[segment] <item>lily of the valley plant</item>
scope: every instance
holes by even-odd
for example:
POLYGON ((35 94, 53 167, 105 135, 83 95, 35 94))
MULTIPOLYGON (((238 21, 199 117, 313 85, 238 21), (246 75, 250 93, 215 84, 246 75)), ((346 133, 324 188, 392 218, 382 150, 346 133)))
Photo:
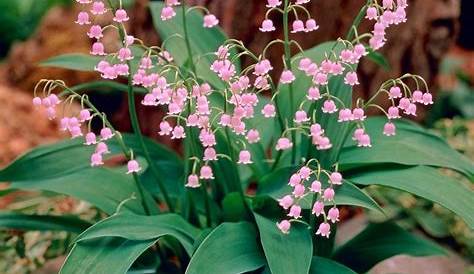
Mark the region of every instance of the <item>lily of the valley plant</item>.
MULTIPOLYGON (((204 7, 186 5, 185 1, 150 2, 150 10, 163 44, 149 46, 127 32, 129 16, 120 1, 76 0, 82 9, 75 22, 84 28, 81 39, 92 39, 91 56, 65 55, 45 61, 43 65, 96 71, 104 80, 69 87, 62 80, 41 80, 35 88, 33 104, 44 110, 49 119, 58 119, 62 130, 70 133, 72 140, 34 149, 0 172, 0 180, 11 181, 11 188, 36 189, 70 195, 90 203, 109 216, 93 225, 78 235, 60 273, 216 273, 364 273, 380 261, 398 254, 418 256, 442 254, 444 250, 431 242, 407 232, 386 217, 386 222, 368 225, 364 230, 342 245, 334 245, 341 207, 357 206, 384 214, 382 207, 362 190, 366 186, 374 184, 400 189, 440 204, 462 217, 470 227, 474 226, 474 197, 469 189, 438 171, 439 167, 450 168, 472 179, 474 172, 473 164, 446 144, 441 138, 402 118, 416 116, 419 106, 433 104, 433 97, 422 76, 407 74, 384 81, 368 100, 356 97, 351 90, 359 84, 357 68, 362 58, 383 59, 377 51, 385 45, 390 27, 407 21, 407 0, 368 0, 345 37, 305 50, 292 37, 293 32, 317 35, 319 14, 311 15, 305 7, 310 0, 276 0, 260 1, 268 9, 259 31, 272 32, 277 28, 272 19, 282 16, 283 37, 272 41, 260 52, 251 52, 242 41, 227 38, 219 28, 219 20, 204 7), (117 131, 104 113, 90 102, 87 91, 109 89, 127 93, 130 118, 134 134, 123 134, 117 131), (183 157, 142 135, 136 110, 136 103, 164 112, 164 118, 156 124, 156 136, 165 136, 183 145, 183 157), (266 58, 271 47, 281 47, 285 51, 278 66, 266 58), (127 157, 126 169, 106 161, 119 155, 127 157), (358 26, 362 20, 370 21, 374 29, 367 33, 359 33, 358 26), (120 38, 114 45, 102 41, 108 31, 120 38), (368 118, 365 112, 372 107, 384 116, 368 118), (274 66, 284 67, 281 75, 272 78, 274 66), (388 109, 375 104, 384 100, 389 101, 388 109), (251 61, 247 67, 241 67, 241 58, 251 61), (92 131, 93 125, 101 124, 101 129, 92 131), (73 102, 82 106, 78 111, 73 102)), ((74 224, 69 217, 63 216, 61 229, 69 232, 74 224)))

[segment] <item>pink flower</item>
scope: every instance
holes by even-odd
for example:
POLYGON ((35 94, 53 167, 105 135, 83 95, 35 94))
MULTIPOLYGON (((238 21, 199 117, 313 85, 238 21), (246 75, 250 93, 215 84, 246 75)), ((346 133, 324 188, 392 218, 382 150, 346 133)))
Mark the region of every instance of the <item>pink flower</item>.
POLYGON ((85 139, 85 145, 93 145, 97 143, 97 139, 95 134, 92 132, 90 132, 86 134, 85 139))
POLYGON ((313 80, 314 84, 319 85, 327 85, 328 83, 328 76, 327 74, 322 72, 319 72, 314 75, 313 80))
POLYGON ((89 14, 86 12, 82 11, 81 13, 80 11, 77 17, 77 20, 74 22, 80 25, 86 25, 91 23, 89 18, 89 14))
POLYGON ((245 164, 249 164, 254 163, 251 160, 251 155, 249 151, 247 150, 241 150, 239 154, 239 159, 237 163, 247 165, 245 164))
POLYGON ((95 153, 102 154, 110 153, 110 150, 109 152, 107 144, 103 142, 99 142, 96 147, 95 152, 95 153))
POLYGON ((129 20, 129 18, 126 11, 123 9, 117 9, 115 13, 115 18, 114 16, 113 21, 118 22, 118 23, 125 22, 129 20))
POLYGON ((79 117, 79 121, 82 122, 88 121, 92 119, 92 117, 89 111, 90 110, 84 109, 80 111, 79 117))
POLYGON ((91 3, 91 0, 76 0, 76 2, 78 2, 80 4, 87 4, 91 3))
POLYGON ((378 17, 377 9, 374 7, 370 7, 367 9, 366 16, 365 18, 369 20, 376 20, 378 17))
POLYGON ((428 105, 433 104, 432 94, 427 92, 428 93, 424 93, 423 95, 423 99, 422 97, 423 103, 424 105, 428 105))
POLYGON ((104 164, 102 158, 102 154, 98 153, 95 153, 91 155, 91 165, 92 167, 99 166, 104 164))
POLYGON ((305 26, 303 21, 299 20, 295 20, 292 25, 293 29, 291 32, 291 33, 295 33, 305 31, 305 26))
POLYGON ((311 87, 308 89, 308 93, 306 97, 309 99, 307 100, 317 100, 321 98, 320 92, 318 87, 311 87))
POLYGON ((264 59, 255 65, 254 71, 253 75, 254 74, 258 76, 262 76, 268 74, 273 68, 269 60, 265 59, 264 59))
POLYGON ((317 145, 316 148, 318 150, 326 150, 331 148, 332 146, 332 145, 329 138, 327 137, 320 136, 316 136, 314 137, 313 138, 313 143, 317 145))
POLYGON ((369 135, 367 134, 362 134, 357 140, 359 148, 360 147, 371 147, 371 139, 369 135))
POLYGON ((414 103, 410 103, 405 110, 404 114, 416 116, 416 112, 417 108, 415 104, 414 103))
POLYGON ((305 192, 305 186, 301 184, 298 184, 294 186, 294 189, 292 193, 296 198, 300 198, 300 197, 304 196, 305 192))
POLYGON ((175 16, 176 16, 176 12, 174 11, 173 7, 169 6, 167 6, 163 8, 161 12, 161 20, 164 21, 171 19, 175 16))
POLYGON ((302 180, 300 176, 298 176, 300 175, 296 173, 294 174, 290 177, 289 182, 288 184, 293 187, 294 187, 299 184, 301 184, 301 180, 302 180))
POLYGON ((423 103, 423 93, 421 91, 417 90, 415 90, 412 94, 412 101, 416 103, 423 103))
POLYGON ((312 214, 313 214, 317 217, 321 215, 322 213, 323 215, 324 209, 324 203, 320 201, 316 201, 313 206, 312 209, 312 214))
POLYGON ((167 0, 165 1, 167 6, 175 6, 180 5, 180 4, 179 0, 167 0))
POLYGON ((133 160, 128 161, 127 166, 127 170, 128 168, 127 174, 136 173, 140 171, 142 169, 137 161, 132 159, 133 160))
POLYGON ((306 72, 308 70, 312 63, 312 60, 309 58, 302 58, 299 63, 298 68, 300 70, 306 72))
POLYGON ((267 104, 263 107, 262 112, 262 114, 267 118, 275 117, 275 106, 271 104, 267 104))
POLYGON ((337 108, 334 101, 330 99, 327 99, 323 104, 323 105, 322 109, 323 113, 333 113, 337 112, 338 109, 337 108))
POLYGON ((71 136, 72 139, 82 136, 83 136, 81 128, 78 126, 74 126, 69 129, 71 136))
POLYGON ((93 25, 88 32, 87 35, 91 38, 99 39, 103 37, 102 29, 100 25, 93 25))
POLYGON ((247 134, 246 138, 250 145, 251 144, 256 143, 260 141, 260 135, 257 129, 252 129, 248 131, 247 134))
POLYGON ((311 185, 310 190, 311 192, 320 193, 321 193, 322 188, 321 190, 322 185, 320 181, 316 180, 314 180, 311 185))
POLYGON ((155 95, 151 93, 149 93, 145 95, 144 98, 141 103, 145 106, 154 106, 158 105, 156 99, 157 99, 155 95))
POLYGON ((402 93, 400 88, 396 86, 392 87, 391 87, 389 91, 389 99, 393 99, 400 98, 402 97, 402 93))
POLYGON ((312 171, 311 170, 309 167, 305 166, 303 166, 298 172, 298 173, 301 178, 301 179, 305 180, 309 179, 310 176, 312 171))
POLYGON ((319 29, 319 27, 314 19, 308 19, 305 24, 306 25, 305 32, 309 32, 314 31, 318 29, 319 29))
POLYGON ((92 6, 91 13, 94 15, 101 15, 107 12, 107 10, 104 3, 101 1, 95 1, 92 6))
POLYGON ((389 107, 388 112, 388 118, 391 119, 396 119, 401 117, 399 113, 399 109, 397 107, 391 106, 393 107, 389 107))
POLYGON ((316 123, 314 124, 312 124, 310 128, 310 133, 312 137, 313 135, 313 137, 322 135, 324 132, 324 131, 321 126, 320 124, 316 123))
POLYGON ((330 225, 327 223, 321 223, 319 226, 318 231, 317 229, 316 235, 321 235, 321 236, 329 238, 330 232, 330 225))
POLYGON ((328 213, 328 217, 327 215, 328 220, 329 220, 334 223, 338 221, 339 221, 339 212, 338 208, 334 207, 330 209, 328 213))
POLYGON ((191 188, 197 188, 201 186, 198 176, 196 174, 192 174, 188 176, 187 183, 185 186, 191 188))
POLYGON ((124 47, 126 48, 122 48, 118 51, 118 55, 117 55, 120 61, 124 62, 133 59, 132 50, 131 52, 130 48, 124 47))
POLYGON ((383 0, 382 3, 384 9, 392 9, 393 7, 393 0, 383 0))
MULTIPOLYGON (((92 48, 90 54, 92 55, 96 55, 101 56, 106 55, 105 50, 105 49, 104 45, 100 42, 95 42, 92 46, 92 48)), ((106 67, 104 74, 107 69, 106 67)), ((111 68, 111 66, 107 67, 109 68, 111 68)))
POLYGON ((217 160, 217 154, 214 148, 210 147, 207 147, 204 151, 204 155, 203 160, 206 161, 212 161, 217 160))
POLYGON ((409 99, 404 97, 405 98, 401 98, 399 102, 399 106, 398 107, 403 110, 405 110, 409 107, 411 103, 409 99))
POLYGON ((354 54, 357 58, 358 59, 362 57, 363 56, 365 56, 369 53, 366 50, 365 46, 364 45, 359 43, 354 46, 354 54))
POLYGON ((214 179, 213 171, 212 170, 210 166, 205 165, 201 167, 200 172, 200 179, 206 179, 211 180, 209 179, 214 179))
POLYGON ((300 124, 301 124, 310 120, 307 116, 306 112, 304 110, 300 110, 295 113, 295 120, 294 118, 295 123, 300 124))
POLYGON ((173 129, 171 139, 182 139, 186 137, 185 131, 183 127, 181 126, 177 126, 173 129))
POLYGON ((42 101, 40 97, 34 97, 33 100, 33 105, 37 107, 41 106, 42 105, 42 101))
POLYGON ((204 27, 209 28, 211 28, 217 25, 218 25, 219 21, 216 17, 216 16, 212 14, 209 14, 204 16, 204 27))
POLYGON ((285 234, 288 234, 291 227, 291 223, 287 220, 282 220, 281 222, 277 223, 277 226, 280 231, 285 234))
POLYGON ((282 4, 282 2, 278 0, 268 0, 267 3, 266 7, 269 8, 273 8, 277 7, 282 4))
POLYGON ((166 121, 162 121, 164 122, 161 122, 159 126, 160 126, 160 128, 159 135, 161 136, 166 135, 170 135, 173 129, 172 128, 168 122, 166 121))
POLYGON ((344 108, 346 109, 341 109, 339 112, 338 122, 340 122, 351 121, 353 118, 352 113, 350 109, 344 108))
POLYGON ((326 201, 332 201, 334 198, 335 194, 334 189, 330 188, 326 188, 323 193, 323 199, 326 201))
POLYGON ((337 172, 332 172, 330 175, 330 179, 331 183, 337 185, 341 185, 342 183, 342 178, 343 180, 341 173, 337 172))
POLYGON ((298 5, 302 5, 310 2, 310 0, 296 0, 296 4, 298 5))
POLYGON ((102 128, 100 132, 101 138, 101 139, 105 141, 106 140, 111 139, 114 135, 111 129, 107 127, 103 127, 105 128, 102 128))
POLYGON ((292 207, 291 205, 290 211, 287 215, 287 216, 297 219, 301 218, 301 207, 298 205, 293 205, 292 207))
POLYGON ((274 26, 273 21, 269 19, 265 19, 262 23, 261 27, 259 28, 261 32, 271 32, 277 29, 274 26))
POLYGON ((293 145, 293 143, 287 138, 283 138, 285 137, 278 139, 275 149, 278 151, 281 150, 285 150, 290 149, 293 145))
POLYGON ((284 70, 282 73, 280 80, 280 83, 284 84, 288 84, 292 83, 295 79, 295 77, 291 71, 289 70, 284 70))
POLYGON ((292 199, 291 195, 287 195, 278 200, 279 204, 282 208, 286 210, 290 208, 293 204, 293 197, 292 199))
POLYGON ((345 84, 352 86, 357 85, 359 84, 358 77, 356 72, 350 72, 348 73, 347 73, 344 79, 345 84))
POLYGON ((363 121, 364 121, 366 117, 363 109, 361 108, 355 108, 354 110, 353 108, 352 115, 354 120, 363 121))
POLYGON ((389 136, 394 136, 396 133, 396 127, 393 123, 389 122, 387 122, 384 126, 383 133, 384 135, 389 136))

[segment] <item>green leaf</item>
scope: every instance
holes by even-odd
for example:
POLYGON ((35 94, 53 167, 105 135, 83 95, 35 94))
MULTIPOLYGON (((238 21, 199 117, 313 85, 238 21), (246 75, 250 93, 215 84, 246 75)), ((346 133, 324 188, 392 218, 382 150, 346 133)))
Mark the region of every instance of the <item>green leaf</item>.
MULTIPOLYGON (((297 170, 294 168, 288 167, 278 169, 262 178, 257 194, 260 195, 267 195, 276 200, 282 198, 283 196, 292 192, 292 188, 288 184, 289 177, 297 170)), ((336 193, 335 198, 335 203, 339 205, 350 205, 362 207, 373 210, 379 211, 383 213, 383 211, 379 205, 367 194, 360 189, 349 182, 344 182, 342 185, 335 188, 336 193)), ((302 199, 300 204, 302 208, 307 209, 311 208, 312 197, 308 196, 302 199)))
POLYGON ((437 169, 423 166, 411 167, 405 167, 401 166, 393 167, 382 167, 378 168, 366 169, 362 171, 348 175, 346 179, 361 185, 380 185, 398 189, 408 192, 439 204, 443 206, 457 214, 466 221, 470 228, 474 228, 474 195, 473 191, 452 178, 442 175, 437 169))
POLYGON ((136 259, 146 250, 155 243, 152 241, 135 241, 122 238, 101 238, 95 240, 83 241, 74 245, 66 259, 60 271, 61 274, 80 274, 103 273, 112 273, 117 274, 126 273, 136 259))
POLYGON ((430 241, 411 234, 395 224, 387 222, 378 224, 370 224, 359 234, 337 249, 333 255, 333 259, 341 263, 359 273, 365 273, 378 263, 393 256, 401 254, 416 256, 445 255, 445 251, 441 247, 430 241))
POLYGON ((9 212, 7 213, 0 213, 0 227, 11 229, 23 230, 30 231, 65 231, 75 233, 80 233, 89 227, 91 224, 76 217, 72 216, 63 216, 41 215, 31 215, 9 212))
POLYGON ((375 51, 370 51, 368 55, 367 54, 367 58, 387 71, 390 70, 391 67, 388 61, 385 57, 384 55, 379 52, 375 51))
MULTIPOLYGON (((12 182, 11 188, 46 190, 69 195, 89 202, 108 213, 113 213, 120 202, 131 197, 134 192, 137 197, 139 192, 132 177, 123 173, 105 167, 90 168, 90 156, 93 152, 94 147, 83 145, 83 140, 77 139, 69 140, 50 145, 38 147, 20 157, 7 167, 0 171, 0 181, 7 181, 12 182)), ((149 139, 144 139, 153 159, 157 160, 157 168, 163 174, 170 173, 163 177, 167 185, 176 185, 175 177, 182 175, 182 165, 181 161, 174 152, 157 144, 149 139)), ((123 138, 127 146, 133 149, 136 155, 142 155, 142 149, 137 139, 132 135, 124 134, 123 138)), ((140 201, 136 199, 125 204, 124 208, 142 214, 143 210, 140 201)), ((111 141, 107 143, 113 155, 122 154, 116 141, 111 141)), ((145 193, 148 203, 154 208, 150 195, 145 193)))
POLYGON ((339 162, 341 169, 348 169, 367 166, 367 165, 385 163, 396 163, 406 165, 426 165, 440 167, 446 167, 460 172, 468 176, 474 176, 474 163, 466 157, 450 147, 443 139, 435 135, 412 123, 403 120, 395 121, 397 128, 397 135, 388 137, 382 134, 383 126, 386 121, 385 117, 377 117, 375 118, 369 118, 365 124, 366 130, 371 135, 372 147, 368 149, 360 148, 351 142, 342 151, 339 162))
MULTIPOLYGON (((67 69, 81 71, 91 72, 95 71, 96 65, 102 60, 106 60, 112 63, 116 63, 118 61, 113 57, 108 56, 106 57, 94 56, 86 54, 80 53, 71 53, 69 54, 65 54, 52 57, 39 63, 39 66, 46 67, 51 67, 67 69)), ((134 56, 140 56, 144 53, 143 49, 137 46, 132 46, 131 48, 134 56)), ((130 63, 131 67, 130 68, 131 71, 136 71, 138 67, 139 63, 139 58, 134 58, 130 63)))
POLYGON ((440 238, 450 236, 449 230, 448 223, 444 220, 432 212, 419 207, 415 207, 407 210, 408 214, 415 219, 418 224, 430 235, 440 238))
POLYGON ((75 242, 105 237, 118 237, 136 241, 150 240, 149 241, 155 242, 161 237, 167 235, 176 238, 183 246, 190 255, 192 254, 194 240, 199 233, 199 230, 193 227, 180 216, 175 214, 166 214, 154 216, 143 216, 127 213, 123 213, 112 216, 97 223, 78 236, 75 242))
POLYGON ((254 228, 251 224, 244 222, 239 223, 224 223, 220 225, 209 234, 198 248, 192 258, 186 270, 186 274, 229 274, 242 273, 258 269, 265 265, 265 259, 257 243, 257 235, 254 228))
POLYGON ((73 53, 71 54, 65 54, 53 57, 39 63, 39 66, 46 67, 52 67, 68 69, 72 70, 85 71, 89 72, 90 71, 94 71, 95 66, 104 58, 100 57, 77 53, 73 53))
POLYGON ((313 249, 312 241, 309 230, 303 224, 297 223, 293 223, 291 230, 289 234, 284 234, 277 228, 276 223, 262 216, 255 213, 254 215, 258 226, 261 241, 269 268, 272 274, 301 273, 308 273, 310 267, 313 249))
MULTIPOLYGON (((220 89, 225 88, 224 84, 215 73, 209 69, 215 57, 207 55, 216 51, 224 42, 227 38, 223 31, 219 27, 207 28, 203 28, 203 14, 196 10, 188 11, 186 16, 188 31, 188 38, 190 42, 194 64, 195 62, 198 77, 208 82, 216 88, 220 89)), ((170 39, 165 43, 165 47, 171 54, 178 65, 183 67, 187 65, 189 55, 184 38, 184 33, 182 12, 180 6, 176 12, 178 14, 171 20, 161 21, 161 10, 166 5, 162 2, 150 2, 150 9, 153 19, 154 25, 160 36, 163 41, 170 39)), ((240 70, 237 64, 237 70, 240 70)))
POLYGON ((311 262, 311 267, 309 273, 310 274, 356 274, 356 272, 355 272, 349 268, 335 261, 322 257, 314 256, 311 262))
POLYGON ((157 242, 161 237, 170 236, 179 241, 190 256, 192 252, 194 240, 198 236, 199 231, 187 223, 181 216, 174 214, 170 214, 155 216, 140 216, 126 213, 114 215, 94 225, 79 235, 73 248, 67 258, 61 270, 61 273, 71 274, 82 273, 126 273, 135 260, 146 250, 157 242))

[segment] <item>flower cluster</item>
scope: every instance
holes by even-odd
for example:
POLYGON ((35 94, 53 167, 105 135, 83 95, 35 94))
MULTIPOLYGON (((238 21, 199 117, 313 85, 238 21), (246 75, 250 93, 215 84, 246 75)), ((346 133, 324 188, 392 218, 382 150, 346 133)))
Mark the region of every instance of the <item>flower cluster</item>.
MULTIPOLYGON (((360 34, 353 30, 355 38, 339 39, 323 59, 317 62, 302 53, 292 59, 297 63, 296 69, 291 67, 290 45, 295 45, 301 49, 297 42, 288 38, 289 33, 308 32, 318 30, 319 26, 304 6, 311 0, 268 0, 266 6, 268 10, 260 28, 262 32, 276 31, 275 25, 268 15, 273 12, 280 12, 287 23, 290 13, 294 18, 289 29, 288 23, 284 30, 285 41, 278 39, 270 42, 259 56, 246 48, 242 42, 230 39, 216 49, 209 69, 221 80, 224 88, 217 88, 198 78, 193 56, 189 56, 190 67, 185 72, 175 63, 172 55, 162 47, 146 47, 139 39, 127 34, 124 23, 130 19, 127 13, 120 5, 117 9, 108 7, 100 0, 75 0, 85 8, 78 14, 76 24, 87 26, 87 35, 93 42, 90 54, 104 57, 95 68, 104 79, 113 80, 123 76, 129 76, 133 85, 146 89, 147 93, 141 102, 144 106, 164 108, 166 115, 159 124, 158 134, 176 140, 191 138, 191 142, 200 144, 200 150, 192 150, 189 160, 194 161, 187 177, 186 186, 190 188, 202 187, 202 181, 214 180, 213 163, 221 158, 229 159, 240 165, 252 165, 254 160, 249 146, 260 142, 261 134, 257 126, 250 121, 257 116, 269 122, 278 121, 283 133, 274 137, 270 162, 277 164, 281 154, 288 150, 295 151, 298 144, 294 136, 298 133, 307 138, 316 150, 325 151, 333 148, 332 141, 323 128, 320 116, 335 116, 339 123, 352 123, 355 127, 351 137, 359 147, 372 147, 371 139, 364 126, 367 108, 376 107, 386 115, 387 121, 383 128, 383 135, 395 136, 396 128, 392 120, 401 118, 401 114, 415 116, 418 104, 433 104, 432 97, 424 80, 419 76, 408 74, 384 82, 369 100, 358 99, 354 107, 346 104, 334 94, 329 85, 330 79, 339 78, 350 88, 359 85, 357 66, 363 57, 380 48, 386 43, 386 31, 389 26, 406 22, 406 0, 384 0, 381 6, 375 0, 366 8, 366 18, 375 22, 372 32, 360 34), (300 76, 312 82, 308 89, 300 102, 290 102, 290 117, 281 114, 277 100, 284 87, 290 89, 300 76), (285 46, 284 67, 277 84, 272 79, 273 64, 265 57, 268 47, 278 44, 285 46), (101 41, 107 29, 116 30, 121 36, 121 47, 115 52, 110 52, 101 41), (387 110, 372 103, 379 95, 385 95, 392 104, 387 110), (112 12, 114 17, 108 26, 96 25, 97 17, 112 12), (241 56, 248 56, 254 61, 247 67, 239 71, 236 63, 241 56), (217 140, 221 132, 229 150, 225 153, 217 150, 217 140), (260 108, 261 94, 265 91, 271 91, 271 99, 260 108), (131 71, 131 61, 138 63, 136 71, 131 71), (224 99, 216 102, 214 94, 224 99), (140 47, 140 53, 136 53, 133 47, 140 47), (416 85, 416 90, 412 91, 409 85, 416 85), (305 21, 301 20, 301 14, 305 15, 305 21)), ((339 221, 339 213, 334 200, 336 186, 342 184, 342 175, 336 170, 323 170, 317 159, 293 160, 294 165, 305 165, 290 177, 289 184, 294 190, 280 199, 279 204, 287 213, 288 218, 276 224, 283 233, 288 233, 292 222, 301 219, 301 200, 309 195, 313 196, 312 215, 325 217, 316 233, 324 237, 329 237, 331 228, 329 223, 339 221), (318 166, 310 165, 316 161, 318 166)), ((103 165, 103 157, 108 151, 105 141, 118 134, 105 121, 104 116, 93 108, 83 108, 77 115, 61 118, 61 129, 70 132, 73 139, 84 135, 81 125, 88 125, 89 130, 85 134, 85 145, 96 145, 95 153, 91 157, 91 166, 103 165), (102 118, 105 124, 98 137, 90 129, 90 122, 95 117, 102 118)), ((52 119, 56 117, 56 106, 61 99, 48 91, 46 98, 35 97, 33 104, 47 107, 47 116, 52 119)), ((182 5, 184 20, 189 11, 200 8, 204 13, 203 28, 211 28, 217 26, 220 21, 204 7, 187 8, 182 5)), ((160 16, 163 21, 170 20, 176 16, 176 9, 182 4, 177 0, 166 0, 160 16)), ((131 155, 127 173, 139 172, 140 167, 131 155)))
POLYGON ((334 201, 335 191, 335 186, 341 185, 343 180, 341 173, 335 171, 330 173, 326 170, 322 170, 318 162, 318 167, 314 170, 308 165, 304 166, 291 176, 288 183, 293 189, 292 193, 284 196, 278 200, 279 204, 284 210, 288 210, 287 216, 291 218, 283 220, 276 224, 283 233, 289 233, 291 226, 291 222, 298 220, 302 217, 301 213, 302 209, 300 203, 308 194, 315 197, 312 207, 311 212, 316 217, 323 216, 324 220, 315 233, 324 237, 329 237, 330 233, 330 226, 328 222, 334 223, 339 221, 339 211, 336 206, 334 201), (329 202, 332 206, 326 214, 325 207, 329 202), (322 183, 323 175, 328 178, 322 183))

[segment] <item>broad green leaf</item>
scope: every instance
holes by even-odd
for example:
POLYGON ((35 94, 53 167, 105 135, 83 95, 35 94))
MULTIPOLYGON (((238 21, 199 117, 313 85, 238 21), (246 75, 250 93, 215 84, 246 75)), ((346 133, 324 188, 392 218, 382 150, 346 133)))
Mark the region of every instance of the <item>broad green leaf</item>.
POLYGON ((91 224, 76 217, 72 216, 64 216, 42 215, 30 215, 18 213, 9 212, 7 213, 0 213, 0 227, 11 229, 31 231, 65 231, 75 233, 80 233, 89 227, 91 224))
MULTIPOLYGON (((83 145, 83 140, 78 139, 60 142, 55 144, 38 147, 20 157, 7 167, 0 171, 0 181, 8 181, 13 183, 12 188, 46 190, 66 194, 90 202, 111 215, 120 202, 131 197, 134 192, 137 197, 139 192, 131 176, 106 168, 90 168, 90 156, 93 152, 94 147, 83 145)), ((182 163, 175 153, 149 139, 145 139, 145 143, 150 151, 151 157, 156 160, 156 166, 160 173, 168 175, 162 177, 167 186, 176 186, 177 178, 182 177, 182 163)), ((124 140, 127 146, 133 149, 136 155, 142 155, 142 149, 134 135, 124 134, 124 140)), ((126 203, 124 207, 138 213, 142 211, 140 201, 136 200, 126 203)), ((122 154, 116 141, 112 140, 108 142, 112 155, 122 154)), ((146 177, 149 171, 145 170, 143 175, 145 186, 150 185, 155 186, 156 182, 146 177)), ((155 208, 149 195, 145 192, 150 208, 155 208)))
POLYGON ((259 231, 261 241, 269 268, 272 274, 301 273, 308 273, 311 263, 313 248, 310 232, 307 227, 299 223, 293 223, 291 230, 289 234, 284 234, 277 228, 276 223, 262 216, 255 213, 254 215, 256 220, 259 231))
POLYGON ((104 273, 110 273, 119 274, 126 273, 136 259, 146 250, 155 243, 152 241, 135 241, 122 238, 101 238, 99 239, 84 241, 74 245, 66 259, 60 271, 61 274, 81 274, 104 273))
POLYGON ((355 272, 349 268, 335 261, 322 257, 314 256, 311 262, 311 267, 309 273, 310 274, 356 274, 356 272, 355 272))
MULTIPOLYGON (((287 168, 280 168, 269 174, 261 180, 257 194, 260 195, 267 195, 276 200, 292 192, 292 188, 288 185, 288 181, 291 175, 297 169, 289 167, 287 168)), ((340 186, 336 187, 335 203, 341 205, 350 205, 362 207, 373 210, 383 212, 379 205, 368 195, 363 191, 349 182, 345 182, 340 186)), ((311 208, 312 197, 309 195, 302 199, 300 204, 303 208, 307 209, 311 208)), ((309 187, 311 180, 306 185, 309 187)))
MULTIPOLYGON (((207 28, 203 28, 203 14, 196 10, 191 10, 186 16, 188 31, 188 38, 190 42, 194 64, 195 62, 198 77, 208 82, 214 87, 219 89, 224 88, 224 84, 215 73, 210 70, 210 66, 214 60, 212 55, 208 54, 215 52, 224 42, 227 38, 223 31, 219 27, 207 28)), ((177 15, 172 20, 162 21, 160 17, 161 11, 165 4, 162 2, 150 2, 150 9, 153 19, 154 25, 160 36, 163 41, 167 41, 164 46, 172 55, 176 63, 180 66, 188 66, 188 59, 189 55, 184 38, 184 33, 182 11, 180 6, 176 11, 177 15)))
POLYGON ((406 165, 426 165, 440 167, 446 167, 460 172, 470 177, 474 175, 474 163, 466 157, 450 147, 443 139, 435 135, 412 123, 407 122, 403 120, 395 121, 397 128, 397 135, 388 137, 382 134, 384 124, 387 120, 382 117, 370 118, 365 124, 367 132, 371 135, 372 147, 368 149, 358 147, 351 141, 342 151, 339 162, 342 169, 347 169, 375 164, 386 163, 396 163, 406 165))
MULTIPOLYGON (((106 60, 112 63, 116 63, 117 59, 113 57, 109 56, 105 57, 94 56, 86 54, 80 53, 70 53, 52 57, 39 63, 39 66, 46 67, 51 67, 67 69, 81 71, 91 72, 95 70, 96 65, 102 60, 106 60)), ((137 46, 132 46, 131 48, 134 56, 137 56, 130 63, 130 69, 132 72, 137 70, 139 64, 139 60, 145 50, 137 46)))
POLYGON ((155 216, 139 216, 126 213, 124 214, 118 214, 105 219, 91 227, 78 236, 75 244, 61 270, 61 273, 71 274, 82 273, 126 273, 135 260, 146 250, 157 242, 161 237, 170 236, 179 241, 190 256, 193 250, 193 243, 199 232, 178 215, 170 214, 155 216))
POLYGON ((333 259, 341 263, 359 273, 365 273, 378 263, 393 256, 402 254, 406 255, 415 256, 445 255, 445 251, 441 247, 430 241, 411 234, 395 224, 388 222, 377 224, 370 224, 360 233, 337 249, 333 255, 333 259))
POLYGON ((437 169, 423 166, 411 167, 396 166, 396 167, 382 167, 378 168, 374 167, 370 169, 366 168, 357 173, 349 174, 346 179, 360 185, 380 185, 398 189, 408 192, 439 204, 443 206, 457 214, 466 221, 470 228, 474 228, 474 195, 473 191, 452 178, 442 175, 437 169))
POLYGON ((153 216, 143 216, 126 213, 121 213, 110 217, 99 222, 89 228, 76 238, 75 242, 105 237, 117 237, 124 238, 129 240, 138 241, 148 240, 154 242, 166 235, 176 238, 183 246, 189 254, 192 254, 194 239, 198 236, 199 231, 186 222, 181 216, 174 214, 168 214, 153 216))
POLYGON ((384 55, 379 52, 375 51, 370 51, 368 55, 367 54, 367 58, 387 71, 391 69, 390 64, 384 55))
POLYGON ((95 66, 104 58, 78 53, 73 53, 71 54, 65 54, 53 57, 39 63, 40 66, 47 67, 52 67, 68 69, 72 70, 85 71, 94 71, 95 66))
POLYGON ((410 216, 413 217, 416 221, 428 234, 439 238, 446 237, 450 235, 449 230, 449 225, 447 221, 434 214, 432 211, 426 210, 420 207, 416 207, 406 210, 410 216))
POLYGON ((240 223, 224 223, 220 225, 207 236, 195 252, 186 270, 186 274, 230 274, 243 273, 258 269, 265 265, 265 259, 257 243, 257 235, 254 227, 249 223, 242 222, 240 223))
MULTIPOLYGON (((86 168, 76 172, 59 177, 51 178, 39 178, 12 182, 11 187, 18 189, 37 190, 50 191, 71 196, 88 202, 102 210, 108 214, 114 213, 121 202, 130 198, 134 195, 136 198, 124 204, 123 209, 131 211, 138 214, 144 214, 144 209, 138 197, 139 192, 136 186, 132 176, 106 168, 86 168)), ((146 198, 149 205, 154 205, 150 195, 145 192, 146 198)), ((157 211, 155 206, 149 206, 155 214, 157 211)))

